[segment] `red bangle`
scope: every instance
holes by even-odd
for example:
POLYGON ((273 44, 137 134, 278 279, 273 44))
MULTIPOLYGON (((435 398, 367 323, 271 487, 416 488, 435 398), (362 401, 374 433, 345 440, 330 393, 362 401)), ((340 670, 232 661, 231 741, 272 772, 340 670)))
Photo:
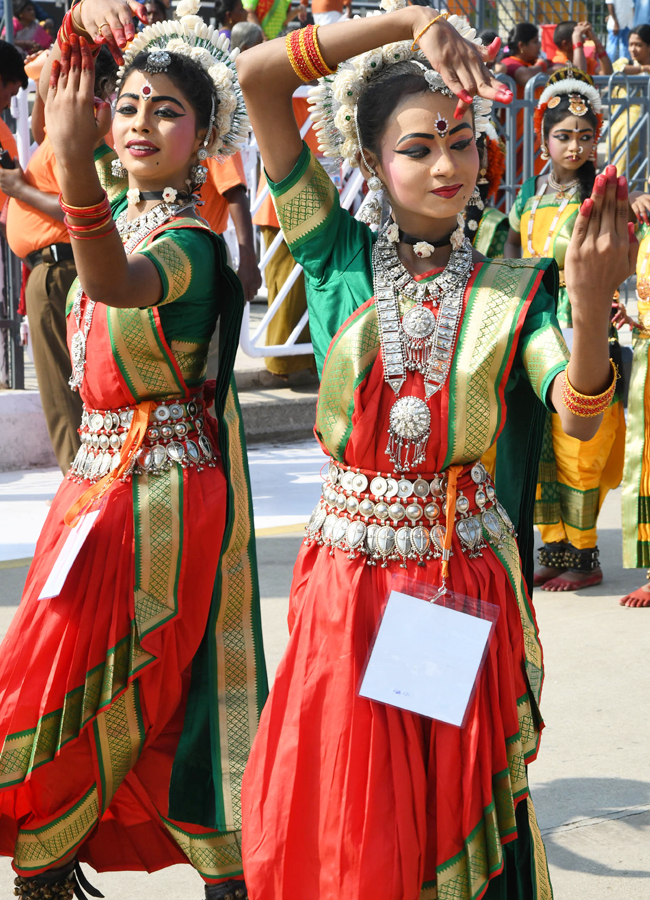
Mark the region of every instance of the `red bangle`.
POLYGON ((573 43, 573 48, 574 50, 579 49, 583 49, 584 45, 584 43, 580 42, 582 43, 573 43))
POLYGON ((607 56, 607 51, 603 47, 602 51, 598 52, 597 53, 598 58, 602 58, 601 59, 607 56))
POLYGON ((61 194, 59 196, 59 203, 62 210, 65 214, 73 218, 95 218, 110 210, 110 205, 106 194, 104 191, 104 197, 99 203, 86 207, 76 207, 66 204, 61 194))
POLYGON ((109 230, 97 234, 85 235, 79 235, 74 233, 70 233, 70 237, 76 240, 93 240, 102 238, 111 234, 116 230, 116 225, 114 220, 112 226, 109 230))
POLYGON ((81 225, 77 225, 70 223, 68 215, 64 217, 64 222, 69 232, 74 234, 90 232, 99 230, 107 225, 112 219, 112 214, 109 209, 108 213, 101 218, 88 224, 81 225))

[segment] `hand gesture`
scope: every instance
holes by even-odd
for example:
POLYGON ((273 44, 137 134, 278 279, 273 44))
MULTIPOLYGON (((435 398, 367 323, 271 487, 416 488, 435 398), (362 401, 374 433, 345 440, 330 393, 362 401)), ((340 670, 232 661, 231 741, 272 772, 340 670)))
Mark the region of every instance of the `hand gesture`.
POLYGON ((123 63, 122 49, 135 37, 135 27, 133 23, 133 15, 137 16, 143 23, 148 24, 144 5, 134 0, 86 0, 78 6, 78 12, 73 19, 81 25, 89 37, 90 41, 98 45, 107 44, 118 65, 123 63))
POLYGON ((91 156, 96 145, 110 129, 110 105, 94 97, 94 62, 88 41, 72 33, 70 43, 64 42, 61 49, 61 59, 52 62, 48 92, 45 107, 45 117, 48 135, 53 147, 57 163, 64 165, 73 165, 76 160, 91 156))
MULTIPOLYGON (((433 67, 442 77, 445 83, 458 97, 459 101, 454 115, 456 119, 460 119, 471 104, 473 96, 477 95, 506 104, 512 102, 513 93, 496 79, 494 75, 487 67, 486 62, 494 60, 499 52, 501 41, 498 37, 487 47, 476 45, 462 37, 453 26, 441 18, 419 38, 418 44, 433 67)), ((416 39, 426 23, 419 20, 413 35, 416 39)))
POLYGON ((627 325, 632 329, 637 328, 641 329, 640 325, 628 315, 625 305, 619 300, 615 305, 616 310, 611 320, 613 325, 619 330, 625 325, 627 325))
POLYGON ((635 193, 630 196, 630 206, 638 221, 648 225, 650 224, 650 194, 646 193, 635 193))
POLYGON ((634 272, 638 247, 632 224, 628 222, 628 194, 627 183, 624 177, 616 178, 616 167, 609 165, 603 174, 597 176, 591 198, 586 199, 580 209, 565 260, 565 273, 566 285, 572 307, 574 320, 581 318, 587 320, 601 314, 609 320, 613 296, 620 285, 634 272))

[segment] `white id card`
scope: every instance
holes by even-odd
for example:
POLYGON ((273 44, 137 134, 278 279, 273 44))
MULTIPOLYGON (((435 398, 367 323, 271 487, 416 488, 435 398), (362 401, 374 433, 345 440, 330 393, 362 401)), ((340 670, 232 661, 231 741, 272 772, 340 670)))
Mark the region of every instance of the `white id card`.
POLYGON ((361 696, 457 726, 462 726, 498 611, 492 604, 482 604, 469 598, 462 598, 467 609, 476 604, 482 611, 465 612, 393 590, 389 597, 359 691, 361 696))
POLYGON ((37 600, 51 599, 58 596, 63 588, 68 574, 96 520, 101 510, 86 513, 71 530, 56 560, 44 586, 37 600))

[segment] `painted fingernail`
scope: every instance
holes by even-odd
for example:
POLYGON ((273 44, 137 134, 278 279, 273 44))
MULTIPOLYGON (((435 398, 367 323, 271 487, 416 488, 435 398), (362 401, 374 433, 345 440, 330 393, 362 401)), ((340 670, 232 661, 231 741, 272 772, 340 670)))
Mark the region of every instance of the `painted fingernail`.
POLYGON ((509 103, 513 98, 513 92, 506 88, 500 88, 497 92, 495 98, 498 102, 505 103, 509 103))
POLYGON ((591 198, 587 198, 582 204, 581 209, 581 214, 585 216, 590 216, 594 203, 591 198))
POLYGON ((490 56, 492 56, 496 54, 500 48, 501 44, 501 38, 498 36, 488 45, 487 50, 490 56))
POLYGON ((454 112, 454 119, 459 120, 463 118, 465 110, 462 108, 460 104, 458 104, 454 112))
POLYGON ((611 182, 616 178, 616 167, 612 165, 608 165, 605 170, 605 175, 608 181, 611 182))
POLYGON ((79 37, 75 32, 71 32, 69 36, 69 43, 73 46, 77 46, 79 42, 79 37))
POLYGON ((637 240, 635 232, 634 223, 628 221, 627 225, 629 238, 629 242, 634 244, 637 240))
POLYGON ((463 102, 467 104, 471 104, 473 99, 471 95, 465 90, 460 90, 457 94, 458 98, 463 102))
POLYGON ((622 176, 618 178, 617 185, 617 199, 626 199, 628 195, 628 189, 626 177, 622 176))
POLYGON ((594 184, 594 192, 597 194, 603 194, 605 190, 606 183, 606 179, 602 174, 596 177, 594 184))

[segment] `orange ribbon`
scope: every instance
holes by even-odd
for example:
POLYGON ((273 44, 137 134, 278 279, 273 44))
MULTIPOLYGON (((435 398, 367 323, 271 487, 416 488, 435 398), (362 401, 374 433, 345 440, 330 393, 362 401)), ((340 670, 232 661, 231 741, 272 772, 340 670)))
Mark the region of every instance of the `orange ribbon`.
POLYGON ((70 508, 64 516, 64 523, 70 527, 74 527, 82 516, 89 512, 92 506, 104 496, 114 481, 123 476, 128 470, 144 439, 148 425, 150 414, 156 406, 156 401, 148 400, 137 405, 125 441, 120 451, 120 464, 87 490, 81 496, 70 508))
POLYGON ((448 480, 446 506, 446 530, 443 551, 443 555, 441 567, 442 571, 443 585, 449 574, 449 559, 450 559, 456 508, 457 484, 458 476, 462 471, 463 467, 459 465, 449 467, 447 471, 448 475, 448 480))

